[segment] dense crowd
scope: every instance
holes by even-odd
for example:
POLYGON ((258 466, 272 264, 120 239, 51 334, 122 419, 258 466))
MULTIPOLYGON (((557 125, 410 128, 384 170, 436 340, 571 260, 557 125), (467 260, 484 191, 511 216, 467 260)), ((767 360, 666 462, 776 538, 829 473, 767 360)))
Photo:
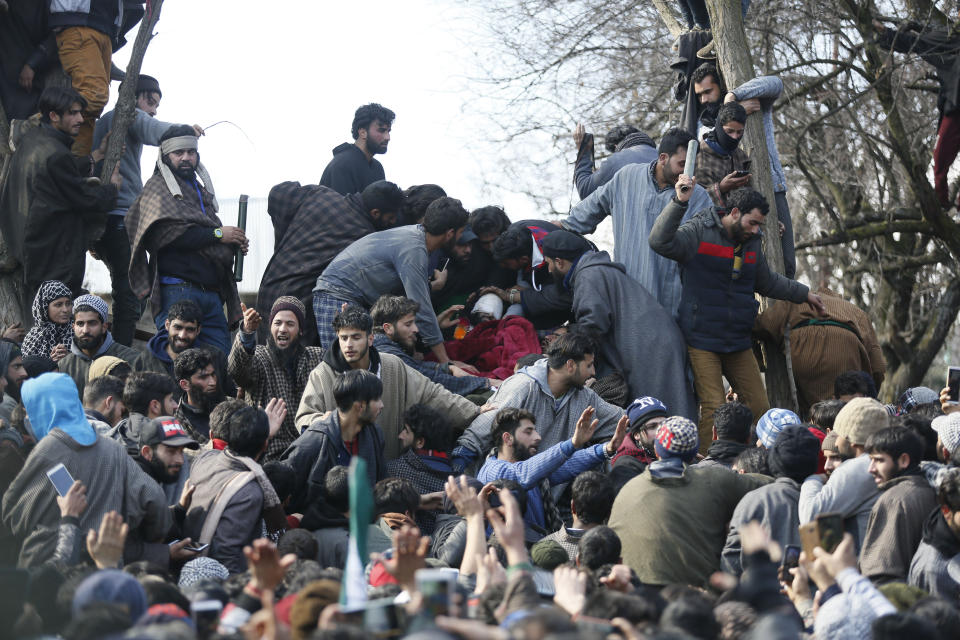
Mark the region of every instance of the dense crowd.
POLYGON ((210 171, 199 161, 202 127, 158 121, 159 80, 139 75, 134 116, 117 169, 106 183, 98 179, 116 113, 104 113, 112 49, 143 11, 138 2, 0 2, 0 32, 23 36, 5 57, 0 99, 15 124, 0 200, 2 238, 17 267, 19 306, 32 316, 5 328, 0 343, 1 638, 464 638, 468 640, 567 638, 940 638, 960 636, 960 387, 904 389, 892 405, 876 400, 887 366, 868 315, 838 294, 797 282, 786 178, 776 150, 772 110, 784 84, 765 75, 728 90, 713 56, 704 3, 681 2, 689 27, 676 46, 691 62, 680 85, 689 95, 683 123, 658 137, 623 125, 606 135, 607 158, 595 168, 593 135, 577 125, 575 184, 582 199, 563 220, 512 220, 496 205, 469 210, 435 183, 398 188, 376 158, 388 150, 395 114, 379 104, 362 105, 317 184, 280 183, 268 194, 275 248, 254 299, 241 300, 234 265, 257 239, 240 226, 223 226, 210 171), (771 407, 754 343, 761 338, 790 354, 794 407, 771 407), (754 189, 754 167, 740 143, 749 114, 761 114, 774 201, 754 189), (108 265, 113 285, 109 300, 82 290, 87 251, 108 265), (607 216, 613 221, 613 257, 587 238, 607 216), (60 65, 74 88, 34 81, 36 70, 60 65), (778 234, 784 269, 765 258, 763 228, 778 234), (140 179, 143 146, 159 147, 155 168, 146 184, 140 179), (759 314, 758 294, 776 301, 759 314))

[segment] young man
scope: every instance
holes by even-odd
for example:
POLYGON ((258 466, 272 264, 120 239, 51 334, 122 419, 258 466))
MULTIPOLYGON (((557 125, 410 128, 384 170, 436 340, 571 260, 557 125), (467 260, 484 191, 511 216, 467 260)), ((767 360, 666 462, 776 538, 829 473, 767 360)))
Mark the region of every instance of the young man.
POLYGON ((838 434, 834 431, 827 433, 821 445, 824 459, 824 472, 827 479, 831 476, 834 471, 845 461, 850 458, 840 453, 836 445, 838 434))
POLYGON ((312 530, 320 527, 323 521, 324 484, 328 471, 337 465, 348 466, 352 456, 359 456, 365 460, 371 486, 386 475, 384 432, 375 424, 384 408, 384 386, 379 378, 368 370, 347 370, 331 380, 335 410, 314 417, 308 426, 280 457, 293 467, 297 476, 296 489, 288 509, 304 514, 300 527, 312 530))
POLYGON ((610 477, 616 490, 619 491, 629 480, 638 475, 655 459, 654 440, 657 427, 670 415, 666 405, 656 398, 646 396, 634 400, 627 409, 627 416, 630 421, 629 432, 611 462, 610 477))
POLYGON ((91 294, 84 294, 73 301, 73 338, 69 353, 59 363, 59 370, 68 374, 74 380, 81 397, 88 379, 89 368, 93 361, 104 356, 113 356, 125 361, 134 369, 139 369, 140 352, 116 342, 107 328, 108 306, 102 298, 91 294))
POLYGON ((383 384, 384 412, 378 423, 385 436, 385 455, 387 460, 394 460, 400 453, 398 435, 403 427, 402 418, 403 412, 415 403, 425 404, 447 416, 453 429, 460 429, 478 414, 479 408, 467 399, 450 392, 404 364, 398 357, 388 354, 382 354, 373 346, 372 321, 368 313, 356 305, 349 306, 334 317, 333 324, 336 340, 325 353, 322 362, 311 372, 296 414, 295 424, 302 432, 323 414, 336 406, 333 391, 338 374, 357 369, 367 370, 379 376, 383 384))
MULTIPOLYGON (((580 234, 593 233, 601 221, 609 215, 613 217, 614 251, 613 259, 623 264, 629 276, 640 283, 667 312, 676 317, 680 302, 681 286, 679 269, 676 263, 659 255, 648 246, 646 241, 659 214, 670 201, 674 187, 684 168, 687 146, 693 136, 681 129, 670 129, 659 143, 657 160, 646 165, 629 165, 618 172, 611 180, 573 208, 568 218, 563 221, 563 227, 580 234)), ((688 195, 690 214, 682 216, 685 221, 695 212, 709 206, 711 202, 706 190, 693 184, 688 195)))
POLYGON ((645 133, 635 129, 612 144, 611 135, 616 131, 626 129, 621 125, 606 135, 606 148, 610 154, 599 168, 595 171, 594 154, 594 135, 586 132, 582 124, 577 124, 573 136, 577 151, 575 165, 574 180, 580 200, 584 199, 600 187, 609 182, 620 169, 629 164, 648 164, 658 158, 655 142, 645 133))
MULTIPOLYGON (((158 146, 165 131, 175 125, 155 119, 162 96, 158 80, 142 73, 138 78, 136 93, 136 107, 133 121, 128 128, 123 152, 119 161, 119 170, 123 180, 114 208, 108 213, 105 231, 95 245, 96 254, 109 267, 111 278, 114 322, 112 329, 117 341, 130 347, 133 341, 136 324, 142 312, 142 308, 129 283, 130 243, 124 223, 126 213, 143 189, 141 166, 141 158, 144 145, 158 146)), ((104 114, 96 123, 93 135, 93 147, 98 148, 111 130, 115 113, 115 109, 104 114)), ((192 125, 197 136, 203 135, 203 129, 197 125, 192 125)))
POLYGON ((613 438, 605 444, 588 445, 599 423, 593 418, 595 410, 588 406, 577 420, 571 438, 541 450, 542 439, 536 428, 535 416, 525 409, 509 408, 498 411, 493 424, 492 436, 496 451, 489 456, 477 475, 477 479, 485 484, 500 479, 514 480, 519 483, 528 496, 524 520, 545 533, 559 531, 564 525, 550 489, 555 485, 562 485, 572 480, 580 473, 612 459, 625 436, 629 422, 625 415, 620 420, 613 438))
POLYGON ((922 538, 918 548, 911 562, 908 575, 908 584, 923 589, 932 595, 954 602, 960 595, 960 582, 954 578, 949 568, 960 559, 960 468, 951 468, 944 473, 937 488, 936 493, 938 508, 929 513, 923 525, 922 538))
POLYGON ((464 396, 489 389, 490 381, 484 378, 471 375, 451 362, 443 363, 427 361, 415 358, 418 329, 416 322, 416 316, 420 308, 420 303, 402 296, 383 295, 377 300, 370 312, 373 321, 374 339, 373 345, 381 354, 388 353, 400 358, 404 364, 418 371, 434 382, 441 385, 449 391, 464 396))
POLYGON ((616 491, 608 476, 598 471, 588 470, 579 474, 571 484, 571 501, 572 527, 565 527, 543 538, 543 540, 555 541, 567 552, 569 560, 573 561, 577 558, 578 544, 586 532, 605 524, 609 518, 616 491))
POLYGON ((122 178, 115 171, 109 184, 93 184, 86 181, 90 171, 78 169, 77 159, 70 150, 85 118, 81 113, 88 103, 77 91, 60 87, 46 88, 40 98, 41 125, 24 136, 12 157, 0 197, 0 219, 4 240, 13 256, 23 265, 23 308, 29 308, 42 282, 49 280, 60 280, 72 291, 79 291, 83 283, 88 234, 114 205, 122 178))
MULTIPOLYGON (((367 185, 361 192, 342 195, 329 188, 317 185, 302 185, 298 182, 286 182, 276 185, 270 190, 267 207, 274 229, 274 252, 263 274, 258 291, 256 309, 261 316, 268 316, 274 301, 281 296, 297 297, 305 306, 307 314, 301 326, 302 342, 306 345, 317 344, 316 323, 312 307, 312 291, 317 277, 344 248, 365 235, 394 227, 404 204, 404 194, 395 184, 380 180, 367 185)), ((263 344, 267 338, 267 327, 261 327, 257 340, 263 344)))
POLYGON ((872 397, 868 379, 858 370, 850 370, 837 375, 833 383, 834 395, 835 399, 845 403, 855 398, 867 398, 872 397))
POLYGON ((244 389, 246 396, 259 406, 265 406, 273 398, 282 399, 287 406, 287 414, 279 431, 272 437, 263 461, 275 460, 299 435, 294 423, 294 407, 298 406, 311 371, 320 363, 323 352, 321 348, 303 345, 300 332, 307 322, 306 309, 298 297, 282 296, 273 302, 268 319, 269 337, 266 345, 256 345, 256 335, 262 321, 257 309, 243 307, 244 319, 229 355, 228 370, 231 377, 244 389))
POLYGON ((371 103, 358 108, 353 119, 351 131, 354 142, 341 144, 333 149, 333 158, 324 169, 319 184, 343 195, 361 193, 367 185, 385 178, 384 170, 381 163, 373 156, 386 153, 395 116, 394 112, 376 103, 371 103))
POLYGON ((174 362, 183 351, 193 348, 200 348, 207 351, 213 361, 220 389, 226 396, 235 397, 237 392, 236 384, 227 372, 227 357, 223 352, 216 348, 196 343, 202 329, 203 312, 194 300, 184 299, 171 304, 163 328, 148 341, 146 350, 140 354, 138 361, 138 370, 157 371, 174 376, 174 362))
POLYGON ((219 387, 216 371, 210 353, 204 349, 194 348, 186 350, 179 355, 174 366, 174 378, 182 393, 179 405, 174 415, 189 434, 200 444, 205 444, 210 438, 210 414, 225 398, 219 387))
MULTIPOLYGON (((489 400, 488 404, 501 409, 512 407, 526 409, 535 415, 535 423, 539 424, 543 447, 549 447, 570 439, 577 420, 588 407, 593 407, 599 424, 595 434, 595 439, 604 440, 613 436, 617 423, 625 414, 622 409, 606 402, 584 384, 588 379, 595 376, 594 361, 595 346, 590 338, 578 333, 568 333, 557 338, 547 350, 547 357, 521 370, 506 380, 489 400)), ((461 470, 488 452, 494 444, 492 437, 494 413, 488 412, 478 416, 458 440, 454 453, 454 467, 461 470)))
POLYGON ((93 379, 86 385, 83 396, 83 403, 85 414, 101 435, 105 435, 121 421, 126 410, 123 401, 124 381, 112 375, 106 375, 93 379))
POLYGON ((752 188, 752 179, 749 172, 751 161, 745 152, 739 146, 744 131, 747 115, 743 107, 735 103, 723 105, 719 110, 715 128, 701 135, 701 143, 697 157, 695 175, 697 182, 708 192, 715 206, 725 207, 725 197, 730 191, 743 187, 752 188))
POLYGON ((697 411, 696 400, 687 381, 686 360, 683 353, 684 337, 669 315, 639 283, 628 276, 623 265, 611 261, 607 253, 594 251, 586 239, 569 231, 559 230, 547 235, 542 241, 543 252, 551 274, 560 287, 573 293, 572 309, 576 329, 594 337, 597 343, 597 377, 601 378, 618 371, 626 379, 629 396, 636 397, 647 394, 661 399, 675 414, 695 419, 697 411), (657 362, 656 367, 649 367, 649 362, 657 362))
POLYGON ((458 199, 443 197, 429 204, 422 225, 410 225, 371 234, 351 244, 334 259, 318 279, 314 291, 314 308, 321 347, 328 348, 336 340, 330 323, 345 302, 370 308, 381 295, 402 293, 420 304, 417 320, 423 341, 441 363, 448 361, 440 327, 431 304, 429 277, 429 254, 438 249, 447 248, 452 250, 466 225, 468 215, 458 199))
POLYGON ((728 402, 719 406, 714 412, 713 434, 714 438, 707 451, 705 459, 697 464, 709 466, 714 465, 732 468, 733 463, 739 454, 750 446, 749 442, 751 427, 753 420, 753 413, 748 406, 738 402, 728 402))
POLYGON ((690 201, 696 181, 690 176, 680 175, 676 185, 676 194, 659 215, 649 237, 649 246, 660 255, 676 261, 683 272, 682 298, 679 307, 679 323, 687 344, 697 395, 700 400, 700 419, 701 441, 711 437, 714 410, 724 401, 723 376, 727 378, 735 390, 756 415, 762 415, 769 407, 764 386, 752 349, 751 332, 759 308, 754 293, 799 303, 806 301, 820 313, 824 310, 822 301, 804 285, 779 275, 768 267, 763 253, 760 229, 769 208, 761 193, 741 188, 727 195, 727 209, 711 207, 701 210, 687 222, 682 222, 692 208, 690 201), (726 318, 725 322, 713 322, 718 317, 726 318))
POLYGON ((185 464, 184 448, 199 450, 199 444, 187 434, 180 423, 173 416, 162 416, 150 420, 138 433, 138 455, 135 459, 142 469, 160 485, 176 483, 185 464))
POLYGON ((0 416, 9 427, 12 423, 12 413, 21 403, 21 385, 28 376, 23 364, 23 356, 19 346, 10 341, 3 340, 0 346, 0 375, 3 379, 2 400, 0 404, 0 416))
POLYGON ((876 584, 906 581, 911 561, 921 541, 924 522, 936 506, 936 494, 927 482, 919 467, 924 449, 924 442, 914 431, 905 427, 894 426, 873 433, 866 441, 865 448, 870 460, 868 470, 873 476, 880 494, 871 511, 860 556, 860 571, 876 584))

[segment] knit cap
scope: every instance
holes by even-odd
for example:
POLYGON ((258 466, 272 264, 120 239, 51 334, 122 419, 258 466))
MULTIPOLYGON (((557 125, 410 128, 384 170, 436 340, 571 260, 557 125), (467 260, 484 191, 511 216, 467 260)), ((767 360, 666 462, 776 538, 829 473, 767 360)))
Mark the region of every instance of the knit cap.
POLYGON ((656 433, 655 448, 657 454, 661 459, 674 458, 679 458, 685 462, 689 462, 696 456, 699 446, 699 437, 697 425, 688 419, 680 416, 673 416, 661 423, 656 433))
POLYGON ((863 445, 871 434, 890 426, 890 416, 879 401, 871 398, 854 398, 845 405, 839 412, 834 423, 834 431, 840 436, 845 437, 851 444, 863 445))
POLYGON ((787 409, 773 408, 763 414, 757 424, 756 430, 758 438, 763 446, 768 449, 772 447, 783 428, 788 425, 801 424, 802 422, 797 414, 787 409))
POLYGON ((940 440, 944 447, 953 455, 960 446, 960 412, 955 412, 950 414, 936 417, 932 420, 931 427, 937 433, 940 440))
POLYGON ((669 415, 668 410, 665 404, 656 398, 649 396, 645 396, 634 400, 627 409, 627 414, 630 420, 631 430, 634 430, 651 418, 661 416, 665 417, 669 415))
POLYGON ((46 356, 37 355, 23 356, 23 362, 24 368, 29 378, 34 378, 44 373, 58 371, 58 364, 46 356))
POLYGON ((785 425, 780 432, 772 446, 768 448, 768 463, 771 473, 775 477, 787 477, 801 483, 808 476, 814 474, 817 470, 820 443, 816 436, 802 425, 785 425))
POLYGON ((567 551, 559 543, 554 540, 548 540, 544 539, 534 544, 530 551, 531 555, 531 559, 534 564, 546 570, 550 571, 563 564, 570 561, 567 551))
POLYGON ((78 307, 86 305, 91 307, 97 312, 101 319, 101 322, 106 322, 108 318, 108 305, 101 297, 91 294, 84 294, 74 299, 73 304, 73 314, 76 315, 78 307))
POLYGON ((837 452, 836 442, 838 435, 836 431, 830 431, 825 437, 821 444, 821 450, 824 452, 837 452))
POLYGON ((939 394, 928 387, 920 386, 911 388, 903 392, 898 399, 896 404, 898 412, 897 415, 904 415, 909 413, 918 406, 939 401, 939 394))
POLYGON ((205 579, 211 579, 221 582, 225 580, 229 577, 229 572, 225 566, 215 559, 202 556, 193 559, 184 564, 180 574, 178 585, 180 589, 185 589, 193 584, 205 579))
POLYGON ((130 614, 131 624, 139 619, 147 609, 147 599, 145 591, 138 581, 131 575, 119 570, 110 569, 97 571, 82 581, 75 591, 72 603, 72 611, 75 616, 89 606, 94 606, 98 603, 113 603, 126 605, 130 614))
POLYGON ((304 326, 306 312, 304 304, 297 298, 293 296, 280 296, 272 305, 269 318, 269 324, 272 325, 274 318, 278 312, 285 310, 291 311, 297 318, 300 329, 302 330, 304 326))

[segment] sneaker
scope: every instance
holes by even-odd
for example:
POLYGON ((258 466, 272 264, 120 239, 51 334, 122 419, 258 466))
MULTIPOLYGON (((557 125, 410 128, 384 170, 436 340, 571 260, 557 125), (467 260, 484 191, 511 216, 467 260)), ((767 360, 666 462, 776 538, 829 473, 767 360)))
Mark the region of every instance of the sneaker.
POLYGON ((702 59, 707 60, 713 60, 717 58, 714 46, 714 42, 712 39, 710 42, 697 51, 697 56, 702 59))

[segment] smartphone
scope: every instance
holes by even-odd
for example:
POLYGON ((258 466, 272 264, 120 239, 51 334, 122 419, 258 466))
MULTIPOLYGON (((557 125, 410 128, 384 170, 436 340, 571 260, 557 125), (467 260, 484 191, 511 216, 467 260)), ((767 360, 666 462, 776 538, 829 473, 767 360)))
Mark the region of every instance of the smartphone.
POLYGON ((401 607, 393 602, 392 597, 369 601, 365 604, 362 615, 363 628, 374 638, 380 639, 401 637, 404 633, 404 627, 401 607))
POLYGON ((734 172, 735 177, 737 178, 741 178, 749 175, 751 174, 747 171, 739 170, 734 172))
POLYGON ((223 606, 219 600, 199 600, 191 604, 191 615, 197 630, 197 634, 199 638, 207 638, 213 635, 217 630, 221 613, 223 606))
POLYGON ((60 463, 46 472, 47 477, 53 485, 58 494, 62 497, 66 496, 75 481, 63 464, 64 463, 60 463))
POLYGON ((844 521, 842 515, 835 513, 826 513, 818 516, 812 521, 799 527, 802 547, 808 558, 814 559, 814 548, 819 547, 831 554, 843 539, 844 531, 844 521))
POLYGON ((457 572, 444 569, 421 569, 416 571, 415 576, 417 587, 423 598, 423 611, 431 620, 440 615, 451 616, 451 604, 453 600, 456 588, 457 572))
POLYGON ((192 546, 183 547, 185 550, 199 553, 205 550, 209 547, 209 543, 205 544, 196 544, 192 546))
POLYGON ((801 547, 797 545, 786 545, 783 553, 782 566, 784 570, 788 572, 790 569, 799 567, 799 558, 801 551, 801 547))
POLYGON ((949 403, 956 404, 960 403, 960 367, 949 366, 947 374, 947 386, 949 389, 949 403))

